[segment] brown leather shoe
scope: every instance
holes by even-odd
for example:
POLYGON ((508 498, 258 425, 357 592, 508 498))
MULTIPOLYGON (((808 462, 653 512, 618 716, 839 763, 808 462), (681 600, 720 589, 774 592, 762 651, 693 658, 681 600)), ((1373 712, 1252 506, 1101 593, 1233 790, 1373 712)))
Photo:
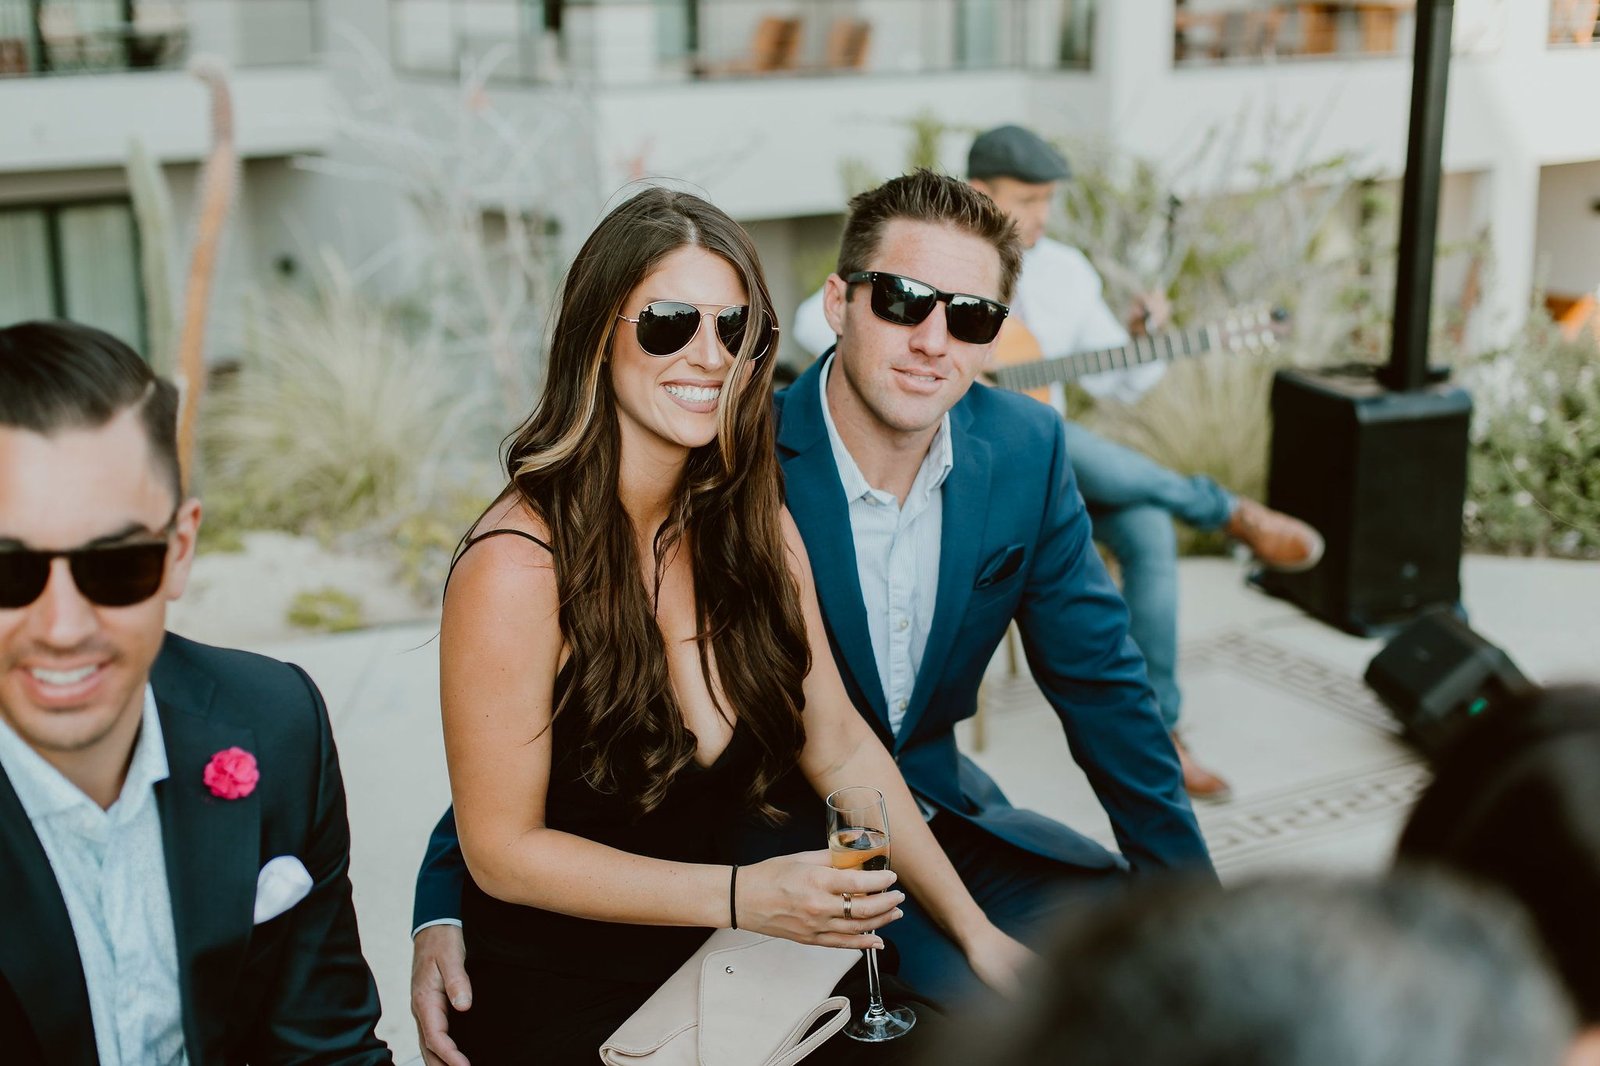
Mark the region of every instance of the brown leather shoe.
POLYGON ((1297 572, 1310 569, 1320 561, 1325 547, 1323 537, 1307 523, 1248 498, 1240 497, 1233 513, 1224 527, 1224 532, 1246 545, 1260 562, 1268 569, 1281 572, 1297 572))
POLYGON ((1174 733, 1171 739, 1179 758, 1185 790, 1193 798, 1205 801, 1220 802, 1231 798, 1231 786, 1227 781, 1214 772, 1199 764, 1174 733))

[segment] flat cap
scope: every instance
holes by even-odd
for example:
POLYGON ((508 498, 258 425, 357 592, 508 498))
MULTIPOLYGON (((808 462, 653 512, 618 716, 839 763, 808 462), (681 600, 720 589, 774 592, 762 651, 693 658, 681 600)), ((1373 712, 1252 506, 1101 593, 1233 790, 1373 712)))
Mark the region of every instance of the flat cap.
POLYGON ((1069 178, 1071 173, 1067 162, 1057 150, 1035 133, 1016 125, 1006 125, 983 132, 973 141, 968 158, 968 177, 979 179, 1006 177, 1029 183, 1040 184, 1069 178))

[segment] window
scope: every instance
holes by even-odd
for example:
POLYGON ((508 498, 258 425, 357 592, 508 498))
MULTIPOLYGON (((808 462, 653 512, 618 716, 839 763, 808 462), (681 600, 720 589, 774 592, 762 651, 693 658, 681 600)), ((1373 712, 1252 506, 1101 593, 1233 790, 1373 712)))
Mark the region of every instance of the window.
POLYGON ((67 318, 108 331, 138 349, 144 349, 144 308, 136 228, 130 206, 125 200, 0 209, 0 324, 38 318, 67 318))

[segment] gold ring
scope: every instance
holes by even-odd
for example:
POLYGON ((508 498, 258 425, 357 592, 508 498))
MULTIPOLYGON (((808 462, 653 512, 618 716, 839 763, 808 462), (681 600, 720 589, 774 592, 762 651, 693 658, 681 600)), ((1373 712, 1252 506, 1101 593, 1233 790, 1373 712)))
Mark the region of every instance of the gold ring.
POLYGON ((843 894, 844 908, 843 917, 847 920, 852 920, 852 898, 849 893, 843 894))

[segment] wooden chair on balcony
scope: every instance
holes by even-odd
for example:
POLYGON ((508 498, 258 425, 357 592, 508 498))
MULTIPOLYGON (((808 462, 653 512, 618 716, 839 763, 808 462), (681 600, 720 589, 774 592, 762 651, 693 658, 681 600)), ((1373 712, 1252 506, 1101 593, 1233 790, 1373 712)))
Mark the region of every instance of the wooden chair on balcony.
POLYGON ((1243 48, 1246 54, 1253 56, 1270 56, 1279 54, 1281 47, 1282 30, 1287 18, 1287 12, 1278 6, 1261 9, 1254 9, 1242 13, 1243 48))
POLYGON ((1596 316, 1597 302, 1595 294, 1575 296, 1546 294, 1545 305, 1565 341, 1576 341, 1588 327, 1595 331, 1596 338, 1600 340, 1600 319, 1596 316))
POLYGON ((0 38, 0 76, 28 74, 31 70, 28 42, 21 38, 0 38))
POLYGON ((749 49, 745 57, 726 63, 701 66, 697 72, 703 76, 776 73, 796 69, 802 34, 802 22, 801 18, 768 15, 759 21, 752 35, 749 49))
POLYGON ((1360 15, 1363 53, 1381 55, 1393 54, 1397 49, 1398 39, 1398 28, 1401 15, 1414 9, 1415 0, 1368 0, 1354 4, 1360 15))
POLYGON ((1174 13, 1174 62, 1183 62, 1198 58, 1221 59, 1225 53, 1227 11, 1194 11, 1178 0, 1174 13))
POLYGON ((1277 7, 1250 7, 1238 9, 1195 12, 1180 7, 1175 13, 1175 61, 1202 57, 1217 60, 1265 56, 1279 53, 1282 27, 1288 13, 1277 7))
POLYGON ((830 70, 847 71, 865 70, 871 42, 872 25, 868 20, 845 17, 839 17, 834 20, 830 27, 826 42, 823 67, 830 70))
POLYGON ((1555 0, 1551 13, 1549 38, 1551 43, 1572 43, 1587 47, 1593 42, 1600 19, 1600 0, 1555 0))

